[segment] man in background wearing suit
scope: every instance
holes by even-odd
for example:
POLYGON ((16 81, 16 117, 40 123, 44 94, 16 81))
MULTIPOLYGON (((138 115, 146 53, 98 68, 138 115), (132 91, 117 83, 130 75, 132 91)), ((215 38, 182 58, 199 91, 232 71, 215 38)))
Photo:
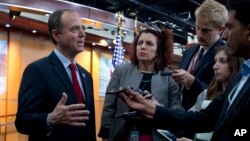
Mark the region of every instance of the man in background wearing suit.
POLYGON ((186 49, 183 55, 182 60, 180 64, 180 69, 174 71, 172 76, 178 84, 183 85, 181 86, 182 100, 182 104, 186 111, 193 106, 196 101, 197 97, 203 90, 207 88, 208 84, 210 83, 214 76, 213 67, 214 63, 215 49, 217 47, 226 44, 220 39, 220 35, 224 29, 228 13, 225 6, 213 0, 206 0, 197 8, 195 12, 196 22, 196 33, 198 41, 198 44, 193 45, 191 48, 186 49))
POLYGON ((130 108, 146 114, 153 119, 154 128, 164 128, 183 129, 196 132, 202 132, 213 131, 213 135, 211 141, 250 141, 250 113, 249 115, 250 107, 250 37, 250 13, 250 4, 250 0, 228 0, 227 7, 229 11, 228 20, 226 24, 226 27, 222 35, 228 45, 232 50, 233 56, 243 57, 245 60, 241 67, 240 71, 234 76, 227 86, 225 92, 217 97, 209 104, 207 108, 198 112, 181 112, 165 107, 160 106, 155 101, 153 102, 146 99, 137 93, 129 90, 125 94, 121 95, 130 108))
POLYGON ((63 10, 58 10, 51 14, 48 23, 49 33, 55 46, 55 48, 51 54, 46 57, 36 61, 28 65, 23 74, 18 97, 18 109, 15 123, 17 130, 21 133, 29 135, 29 141, 96 141, 95 128, 95 119, 93 94, 92 77, 86 70, 75 62, 76 55, 84 50, 85 34, 85 30, 79 15, 75 11, 68 9, 61 9, 63 10))

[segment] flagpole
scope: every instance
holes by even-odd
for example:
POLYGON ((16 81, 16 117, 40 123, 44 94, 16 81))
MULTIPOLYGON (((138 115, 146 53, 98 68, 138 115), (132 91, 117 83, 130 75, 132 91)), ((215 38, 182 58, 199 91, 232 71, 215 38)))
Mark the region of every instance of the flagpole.
POLYGON ((115 67, 121 64, 124 64, 125 63, 124 58, 124 50, 122 46, 122 36, 123 38, 122 29, 122 24, 125 20, 124 16, 122 12, 117 12, 115 16, 116 16, 117 24, 117 32, 115 40, 115 44, 114 51, 112 59, 112 69, 113 67, 112 72, 115 68, 115 67))

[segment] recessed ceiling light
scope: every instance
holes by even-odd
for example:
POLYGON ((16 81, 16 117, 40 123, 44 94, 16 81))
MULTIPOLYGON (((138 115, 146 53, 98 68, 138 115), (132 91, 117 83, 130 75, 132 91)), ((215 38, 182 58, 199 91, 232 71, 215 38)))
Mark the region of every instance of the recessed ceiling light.
POLYGON ((37 33, 37 30, 32 30, 32 33, 37 33))
POLYGON ((11 25, 7 23, 6 25, 5 23, 5 27, 9 28, 11 25))
POLYGON ((108 42, 104 39, 102 39, 101 41, 100 39, 100 44, 104 46, 108 46, 108 42))

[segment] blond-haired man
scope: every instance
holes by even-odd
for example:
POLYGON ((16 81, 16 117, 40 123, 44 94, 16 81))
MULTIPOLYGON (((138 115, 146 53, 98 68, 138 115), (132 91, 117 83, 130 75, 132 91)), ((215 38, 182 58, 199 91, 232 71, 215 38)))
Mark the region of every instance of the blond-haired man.
POLYGON ((212 66, 214 65, 214 54, 215 56, 214 49, 225 44, 220 38, 220 36, 224 29, 228 14, 228 12, 224 5, 220 4, 220 3, 213 0, 206 0, 197 8, 195 12, 196 22, 196 32, 198 43, 191 47, 185 50, 184 55, 183 53, 182 61, 180 65, 180 69, 175 70, 172 76, 178 84, 182 85, 182 103, 183 107, 187 110, 195 104, 198 94, 204 90, 212 80, 214 75, 212 66))

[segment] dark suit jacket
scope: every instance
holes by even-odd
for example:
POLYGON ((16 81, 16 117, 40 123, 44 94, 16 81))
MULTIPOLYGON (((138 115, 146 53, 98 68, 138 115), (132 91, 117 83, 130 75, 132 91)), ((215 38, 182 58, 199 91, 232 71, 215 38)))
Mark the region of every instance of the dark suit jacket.
POLYGON ((84 88, 86 109, 90 111, 89 121, 86 122, 86 127, 78 127, 63 125, 56 125, 50 128, 47 123, 47 117, 50 112, 52 112, 56 105, 62 97, 62 92, 66 92, 68 96, 68 101, 67 99, 66 105, 74 104, 78 102, 75 94, 73 90, 73 86, 67 73, 64 67, 53 51, 49 56, 34 62, 27 66, 23 74, 19 92, 18 103, 18 109, 15 122, 17 130, 21 133, 29 135, 29 141, 96 141, 95 128, 95 121, 94 104, 93 93, 92 78, 90 74, 78 64, 77 66, 79 70, 82 82, 84 88))
POLYGON ((172 110, 167 108, 157 107, 156 112, 154 119, 154 125, 159 128, 172 128, 186 130, 196 132, 207 132, 214 131, 213 138, 212 136, 212 141, 231 141, 250 140, 249 131, 250 131, 250 120, 249 122, 250 116, 249 112, 250 110, 250 98, 249 94, 250 90, 250 77, 247 81, 243 87, 240 91, 234 102, 227 111, 228 103, 228 95, 234 86, 240 79, 240 74, 237 74, 234 78, 228 85, 225 91, 225 93, 220 95, 213 100, 207 108, 198 112, 180 112, 172 110), (241 130, 242 129, 247 129, 248 133, 243 136, 234 136, 237 129, 241 130))
MULTIPOLYGON (((183 88, 182 95, 183 96, 182 100, 182 104, 185 109, 187 110, 191 108, 195 103, 198 95, 205 89, 206 89, 209 83, 210 83, 214 76, 213 66, 214 64, 215 48, 226 44, 220 39, 219 40, 215 42, 201 59, 195 67, 193 73, 193 75, 195 78, 194 82, 190 89, 183 88)), ((186 49, 184 53, 182 58, 182 62, 180 64, 180 69, 188 70, 189 65, 195 53, 199 50, 200 46, 199 45, 195 45, 190 48, 186 49)))

